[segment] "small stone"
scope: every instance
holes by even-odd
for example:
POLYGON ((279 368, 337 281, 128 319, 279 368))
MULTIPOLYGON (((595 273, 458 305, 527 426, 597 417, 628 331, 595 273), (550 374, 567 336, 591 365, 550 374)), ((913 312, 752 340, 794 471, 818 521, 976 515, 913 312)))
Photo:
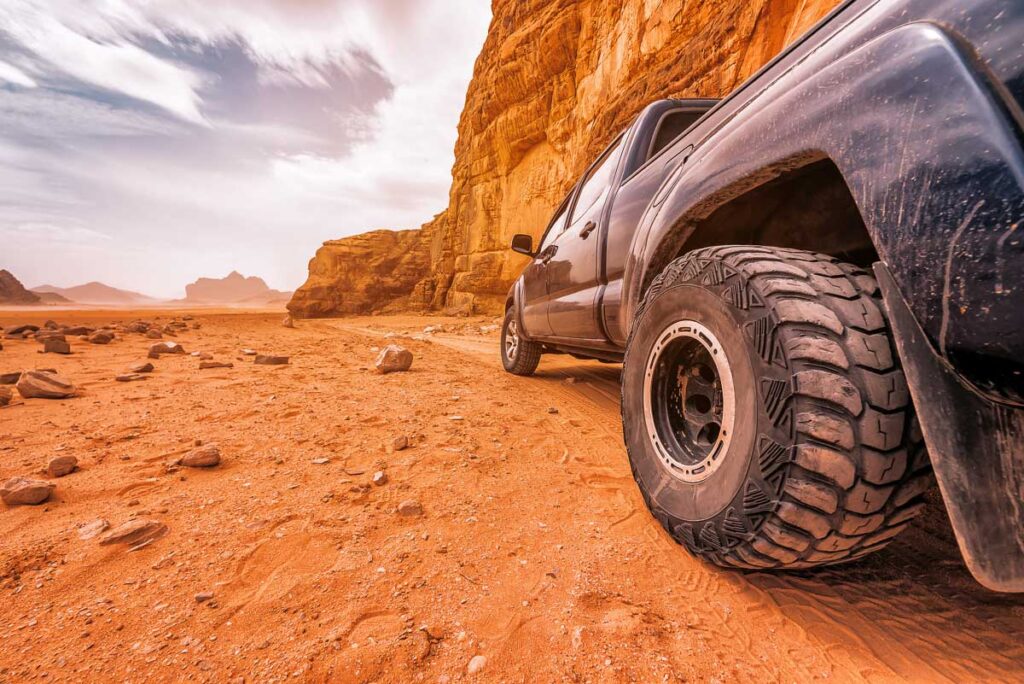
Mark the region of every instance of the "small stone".
POLYGON ((110 528, 109 522, 103 519, 96 519, 78 527, 78 535, 81 540, 88 540, 93 538, 110 528))
POLYGON ((192 355, 199 357, 198 358, 202 361, 208 361, 214 359, 213 354, 206 352, 197 352, 192 355))
POLYGON ((558 414, 559 410, 555 407, 550 407, 546 410, 548 414, 558 414))
POLYGON ((373 484, 377 486, 384 486, 388 482, 388 478, 385 472, 381 471, 378 471, 373 475, 372 480, 373 484))
POLYGON ((287 314, 282 321, 282 325, 287 328, 295 328, 294 322, 291 316, 287 314))
POLYGON ((115 338, 112 332, 100 330, 88 336, 88 342, 93 344, 104 345, 108 344, 115 338))
POLYGON ((409 444, 409 438, 405 435, 400 435, 392 439, 391 449, 396 452, 404 450, 408 448, 409 444))
POLYGON ((0 374, 0 385, 15 385, 21 377, 21 371, 15 371, 17 372, 12 372, 0 374))
POLYGON ((178 462, 179 465, 190 467, 200 467, 204 468, 217 466, 221 461, 221 456, 218 446, 214 444, 209 444, 192 450, 185 454, 178 462))
POLYGON ((56 322, 51 319, 46 321, 43 325, 43 328, 50 330, 58 330, 60 326, 56 322))
POLYGON ((247 348, 241 350, 241 354, 247 356, 253 356, 257 355, 257 351, 252 349, 247 348))
POLYGON ((145 332, 145 336, 150 339, 162 339, 163 335, 158 329, 152 328, 145 332))
POLYGON ((52 458, 47 465, 47 473, 50 477, 57 478, 65 476, 76 470, 77 466, 77 457, 69 455, 63 455, 52 458))
POLYGON ((210 591, 196 593, 194 598, 197 603, 203 603, 210 600, 214 598, 214 592, 210 591))
POLYGON ((69 343, 64 339, 56 337, 52 337, 44 340, 44 346, 43 353, 71 354, 71 349, 69 343))
POLYGON ((477 655, 472 657, 467 666, 467 673, 472 675, 480 672, 485 668, 487 661, 486 657, 482 655, 477 655))
POLYGON ((30 370, 22 373, 17 384, 17 389, 23 398, 33 398, 62 399, 74 396, 76 389, 71 382, 55 373, 39 370, 30 370))
POLYGON ((132 546, 132 550, 139 548, 167 534, 168 528, 164 523, 154 520, 136 519, 127 522, 105 533, 99 539, 99 545, 123 544, 132 546))
POLYGON ((375 365, 379 373, 383 374, 408 371, 413 362, 413 356, 410 351, 398 345, 390 344, 381 350, 376 359, 375 365))
POLYGON ((154 369, 153 363, 148 362, 136 364, 129 368, 130 372, 135 374, 144 373, 151 373, 154 369))
POLYGON ((267 355, 257 355, 255 358, 254 363, 258 365, 285 365, 289 363, 289 356, 267 355))
POLYGON ((64 335, 71 336, 77 336, 88 335, 95 331, 94 329, 84 326, 73 326, 75 327, 65 326, 61 331, 64 335))
POLYGON ((115 380, 118 382, 124 382, 143 381, 148 379, 146 375, 138 373, 131 373, 127 374, 123 374, 115 376, 115 380))
POLYGON ((10 404, 13 399, 13 391, 9 387, 5 386, 0 386, 0 406, 6 406, 10 404))
POLYGON ((47 500, 55 487, 54 484, 39 480, 34 480, 19 476, 7 480, 0 488, 0 499, 9 506, 24 505, 38 505, 47 500))
POLYGON ((186 353, 184 347, 179 343, 171 341, 163 341, 151 345, 150 350, 149 349, 151 358, 154 354, 158 357, 161 355, 167 354, 182 355, 186 353))
POLYGON ((233 368, 233 363, 229 362, 207 361, 201 361, 199 365, 199 370, 210 369, 233 368))
POLYGON ((423 510, 422 506, 417 500, 403 500, 398 506, 397 509, 398 514, 407 517, 411 517, 418 516, 423 514, 423 510))
POLYGON ((331 459, 324 457, 320 457, 312 459, 311 463, 318 465, 324 465, 329 463, 331 459))

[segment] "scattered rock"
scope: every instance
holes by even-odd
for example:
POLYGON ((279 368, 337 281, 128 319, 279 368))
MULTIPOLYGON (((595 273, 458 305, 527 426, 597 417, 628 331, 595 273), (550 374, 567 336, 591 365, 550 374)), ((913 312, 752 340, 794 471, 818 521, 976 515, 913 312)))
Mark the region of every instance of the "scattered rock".
POLYGON ((312 459, 311 463, 318 465, 324 465, 329 463, 331 459, 324 457, 320 457, 312 459))
POLYGON ((282 321, 282 326, 289 328, 293 328, 295 327, 293 319, 290 315, 286 315, 282 321))
POLYGON ((391 445, 391 449, 396 452, 404 450, 409 447, 409 438, 405 435, 400 435, 393 438, 391 445))
POLYGON ((21 371, 15 371, 17 372, 12 372, 0 374, 0 385, 15 385, 19 380, 21 376, 21 371))
POLYGON ((22 373, 17 383, 16 387, 23 398, 35 398, 62 399, 74 396, 76 389, 70 381, 54 373, 38 370, 30 370, 22 373))
POLYGON ((423 514, 423 510, 422 506, 418 501, 410 499, 402 501, 398 506, 397 509, 398 514, 407 517, 419 516, 423 514))
POLYGON ((23 325, 15 325, 4 328, 5 335, 22 335, 26 332, 35 332, 39 330, 39 327, 31 324, 27 324, 23 325))
POLYGON ((379 373, 385 374, 395 372, 403 372, 409 370, 413 361, 413 356, 410 351, 398 345, 389 344, 380 351, 375 362, 375 365, 379 373))
POLYGON ((286 356, 264 355, 257 355, 254 361, 255 364, 262 365, 284 365, 289 363, 290 357, 286 356))
POLYGON ((160 339, 163 337, 163 333, 161 331, 154 328, 151 328, 145 332, 145 336, 150 339, 160 339))
POLYGON ((373 475, 372 480, 373 484, 377 486, 383 486, 388 482, 388 478, 385 472, 381 471, 378 471, 373 475))
POLYGON ((129 373, 115 376, 115 380, 118 382, 126 382, 143 381, 149 379, 146 375, 139 373, 129 373))
POLYGON ((67 326, 61 329, 62 333, 68 336, 75 336, 88 335, 95 331, 94 329, 84 326, 75 326, 73 327, 67 326))
POLYGON ((559 410, 555 407, 550 407, 546 410, 548 414, 558 414, 559 410))
POLYGON ((256 350, 246 348, 241 350, 242 355, 249 356, 253 356, 257 355, 257 354, 256 350))
POLYGON ((221 457, 219 449, 215 444, 209 444, 190 451, 178 461, 178 464, 187 467, 213 467, 218 465, 221 461, 221 457))
POLYGON ((0 488, 0 499, 9 506, 24 505, 38 505, 47 500, 55 487, 52 483, 39 480, 34 480, 19 476, 7 480, 0 488))
POLYGON ((101 330, 93 333, 88 337, 88 341, 93 344, 103 345, 108 344, 114 339, 114 333, 107 331, 101 330))
POLYGON ((151 328, 151 324, 145 321, 134 321, 127 326, 127 331, 133 333, 145 333, 151 328))
POLYGON ((485 668, 487 661, 486 657, 482 655, 477 655, 472 657, 467 666, 467 673, 472 675, 480 672, 485 668))
POLYGON ((214 597, 214 592, 210 591, 196 593, 194 598, 197 603, 203 603, 212 600, 214 597))
POLYGON ((6 406, 10 404, 13 399, 13 392, 9 387, 5 386, 0 386, 0 406, 6 406))
POLYGON ((169 528, 163 523, 155 520, 141 519, 136 519, 127 522, 103 534, 99 539, 99 545, 123 544, 132 546, 130 550, 136 550, 167 534, 169 528))
POLYGON ((98 519, 85 523, 78 527, 78 535, 81 540, 89 540, 106 531, 110 526, 108 521, 103 519, 98 519))
POLYGON ((47 465, 47 473, 50 477, 57 478, 65 476, 76 470, 77 466, 77 457, 70 455, 65 455, 52 458, 47 465))
POLYGON ((134 374, 145 373, 151 373, 154 369, 153 363, 148 362, 136 364, 129 368, 129 371, 134 374))
POLYGON ((202 360, 208 361, 213 359, 213 354, 206 352, 194 352, 192 355, 202 360))
POLYGON ((149 352, 151 356, 155 354, 157 358, 161 355, 168 354, 181 355, 186 353, 184 347, 179 343, 171 341, 163 341, 151 345, 149 352))
POLYGON ((71 349, 69 343, 62 337, 51 337, 44 340, 44 346, 43 353, 71 354, 71 349))
POLYGON ((48 320, 43 324, 43 328, 50 330, 58 330, 60 326, 56 322, 52 320, 48 320))
POLYGON ((229 362, 207 361, 201 361, 199 365, 200 370, 208 369, 229 368, 233 368, 233 363, 229 362))

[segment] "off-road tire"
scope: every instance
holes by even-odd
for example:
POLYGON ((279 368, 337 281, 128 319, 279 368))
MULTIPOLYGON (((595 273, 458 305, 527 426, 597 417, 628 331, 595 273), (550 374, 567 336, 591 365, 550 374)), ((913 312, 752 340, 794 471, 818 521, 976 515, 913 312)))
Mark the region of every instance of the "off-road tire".
POLYGON ((501 330, 500 350, 503 366, 506 371, 515 375, 528 376, 533 375, 539 363, 542 352, 541 344, 524 339, 520 333, 516 352, 510 357, 507 351, 506 339, 509 334, 510 325, 517 325, 515 315, 514 308, 509 308, 506 313, 501 330))
POLYGON ((862 269, 826 255, 790 249, 743 246, 724 246, 697 250, 672 261, 654 281, 642 302, 630 335, 623 368, 622 401, 623 429, 633 473, 650 511, 671 536, 692 553, 721 566, 754 569, 796 569, 849 561, 886 547, 920 512, 933 477, 874 278, 862 269), (655 338, 674 318, 697 321, 733 344, 737 403, 735 438, 724 453, 722 468, 698 483, 681 482, 655 457, 644 421, 643 376, 655 338))

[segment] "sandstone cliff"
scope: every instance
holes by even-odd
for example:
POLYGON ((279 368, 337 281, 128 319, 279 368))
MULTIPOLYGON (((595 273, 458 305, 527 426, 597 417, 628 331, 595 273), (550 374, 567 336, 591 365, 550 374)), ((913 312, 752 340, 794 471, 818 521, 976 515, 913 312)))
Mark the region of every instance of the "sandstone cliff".
POLYGON ((298 315, 329 315, 352 310, 339 302, 360 301, 360 310, 407 304, 470 311, 499 311, 509 286, 526 261, 506 248, 513 233, 541 234, 554 206, 593 157, 649 102, 663 97, 720 97, 727 94, 830 10, 837 0, 625 0, 613 3, 602 0, 492 0, 493 19, 470 85, 461 119, 448 209, 423 230, 401 238, 403 252, 429 250, 428 262, 405 263, 385 256, 398 240, 381 231, 327 243, 310 264, 310 281, 298 291, 289 308, 298 315), (346 253, 357 259, 374 253, 373 287, 363 288, 358 276, 364 266, 347 261, 346 253), (391 262, 402 269, 400 274, 386 270, 391 262), (343 290, 353 285, 361 289, 357 295, 343 290), (343 277, 332 283, 331 271, 343 277), (418 280, 411 271, 422 267, 418 280))
POLYGON ((38 294, 32 292, 26 289, 20 281, 7 270, 0 270, 0 304, 9 305, 36 305, 41 303, 41 299, 38 294))
POLYGON ((270 289, 262 278, 254 276, 246 277, 236 271, 233 271, 224 278, 214 278, 200 277, 193 283, 187 285, 185 303, 212 304, 239 304, 243 303, 258 304, 280 302, 289 299, 291 293, 270 289))

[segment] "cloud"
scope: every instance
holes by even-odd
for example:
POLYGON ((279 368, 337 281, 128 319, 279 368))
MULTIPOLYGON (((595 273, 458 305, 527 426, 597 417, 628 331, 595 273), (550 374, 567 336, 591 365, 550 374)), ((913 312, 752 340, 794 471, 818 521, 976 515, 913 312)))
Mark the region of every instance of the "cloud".
POLYGON ((27 88, 34 88, 38 85, 36 81, 29 76, 23 71, 8 63, 0 61, 0 83, 5 82, 27 88))

